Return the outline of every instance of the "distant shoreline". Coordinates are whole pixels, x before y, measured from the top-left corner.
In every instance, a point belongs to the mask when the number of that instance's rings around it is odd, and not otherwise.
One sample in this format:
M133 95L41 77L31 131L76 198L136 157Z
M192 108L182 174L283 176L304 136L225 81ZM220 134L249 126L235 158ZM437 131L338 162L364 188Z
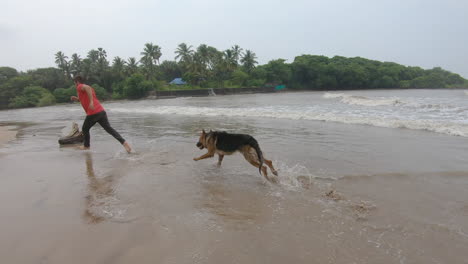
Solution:
M378 91L387 90L467 90L467 88L372 88L364 89L366 88L352 89L338 89L334 90L328 89L287 89L277 90L273 87L261 87L259 88L210 88L187 90L178 90L156 91L151 92L145 99L167 99L181 97L201 97L223 95L250 94L273 93L280 93L303 92L344 92L348 91L369 90L380 90Z
M166 98L187 97L200 97L222 95L244 94L263 93L272 93L279 92L273 87L263 87L259 88L208 88L204 89L182 90L153 91L145 98L150 99L162 99Z

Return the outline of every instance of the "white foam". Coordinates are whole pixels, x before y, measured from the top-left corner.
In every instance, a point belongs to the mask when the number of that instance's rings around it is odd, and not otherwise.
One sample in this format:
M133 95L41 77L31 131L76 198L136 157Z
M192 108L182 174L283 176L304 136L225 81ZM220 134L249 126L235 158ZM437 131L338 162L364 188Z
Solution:
M279 184L291 189L295 189L299 188L304 187L304 184L311 185L312 183L313 176L308 169L304 166L299 164L295 164L294 166L289 166L283 162L277 161L273 161L273 165L274 164L278 172L278 176Z
M382 97L380 98L368 98L370 97L352 95L341 93L325 93L322 98L330 99L334 99L341 98L340 102L351 105L373 106L398 105L404 103L398 98L393 98L395 97L389 98Z
M332 93L326 92L323 96L323 98L330 99L339 98L346 97L347 95L343 93Z
M375 99L365 97L357 96L350 96L342 99L341 102L346 103L352 105L373 106L396 105L403 104L398 98L373 98Z
M455 122L426 119L405 119L387 115L366 113L364 114L355 114L346 112L319 111L314 108L306 108L298 109L286 107L262 107L240 108L204 107L180 106L162 106L158 107L150 106L152 107L134 108L112 108L113 112L170 115L201 116L214 117L253 117L283 119L320 121L335 122L349 124L368 125L380 127L414 129L431 131L444 134L468 137L468 124Z
M340 93L325 93L322 98L331 99L335 99L340 98L339 102L349 105L362 106L369 107L369 108L381 106L395 106L401 109L412 112L416 111L420 111L420 113L434 112L438 112L449 117L453 115L453 112L457 113L461 113L468 110L468 108L453 104L449 101L439 98L414 98L408 97L403 100L397 97L369 97Z
M451 135L459 136L468 137L468 125L464 124L460 124L448 122L444 122L433 120L408 120L393 118L380 117L376 117L368 116L370 117L341 116L329 113L322 116L324 121L330 121L351 124L369 125L374 126L380 127L395 128L403 128L417 130L425 130L440 133Z

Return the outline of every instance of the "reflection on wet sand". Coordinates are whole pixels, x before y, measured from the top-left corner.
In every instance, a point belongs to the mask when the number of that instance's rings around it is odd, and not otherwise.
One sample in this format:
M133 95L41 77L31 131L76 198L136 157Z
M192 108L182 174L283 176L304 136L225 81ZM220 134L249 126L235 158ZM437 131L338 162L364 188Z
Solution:
M84 213L84 217L89 223L96 224L101 222L106 219L104 216L99 214L96 210L100 206L104 205L106 198L111 197L114 193L114 186L115 180L112 174L103 178L97 178L94 171L92 153L86 151L85 155L86 159L86 172L89 180L88 187L89 192L86 196L86 208Z
M220 223L229 228L233 228L237 230L244 229L253 224L261 224L267 222L271 217L272 213L261 193L257 192L254 188L232 184L224 178L215 175L214 177L205 177L201 183L202 196L200 202L200 207L211 215L214 221Z
M204 188L204 194L207 199L203 203L204 207L208 209L212 213L218 216L223 218L228 221L240 221L238 222L253 220L255 219L259 212L255 210L255 206L252 206L252 203L245 203L240 200L249 199L242 194L237 193L237 195L230 190L225 188L222 184L213 183L203 184Z

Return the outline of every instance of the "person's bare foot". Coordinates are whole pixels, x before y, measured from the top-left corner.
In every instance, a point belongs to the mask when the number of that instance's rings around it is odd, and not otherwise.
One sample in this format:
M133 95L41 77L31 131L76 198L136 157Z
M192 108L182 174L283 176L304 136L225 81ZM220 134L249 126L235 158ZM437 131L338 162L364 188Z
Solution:
M77 147L81 150L88 150L91 148L83 146L82 146Z
M127 143L129 142L124 142L124 144L123 145L127 152L127 153L131 153L131 149L132 150L129 144Z

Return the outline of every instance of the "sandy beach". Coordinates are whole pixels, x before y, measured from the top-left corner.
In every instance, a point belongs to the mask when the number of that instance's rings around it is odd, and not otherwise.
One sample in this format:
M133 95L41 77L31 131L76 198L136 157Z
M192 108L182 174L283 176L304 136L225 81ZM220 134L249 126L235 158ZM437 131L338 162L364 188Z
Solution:
M2 122L32 122L21 128L17 139L3 144L0 157L0 255L4 263L174 263L463 263L467 263L468 233L468 152L467 137L461 136L468 128L455 120L464 114L458 104L456 91L442 92L435 97L440 103L437 109L428 99L433 92L362 92L355 94L306 93L234 96L104 103L111 123L134 147L135 153L128 155L123 148L98 125L92 129L91 151L80 151L73 147L59 147L57 140L73 122L82 123L84 116L78 105L68 105L0 112ZM194 162L192 158L205 153L195 146L200 128L251 134L258 140L264 153L279 171L279 184L268 183L239 155L225 157L221 168L216 167L217 158ZM420 104L429 114L414 121ZM319 117L334 119L326 122L314 120L322 108L325 113ZM445 123L453 112L453 123ZM389 127L395 123L409 128ZM359 124L361 115L367 125ZM437 110L443 114L439 122Z

